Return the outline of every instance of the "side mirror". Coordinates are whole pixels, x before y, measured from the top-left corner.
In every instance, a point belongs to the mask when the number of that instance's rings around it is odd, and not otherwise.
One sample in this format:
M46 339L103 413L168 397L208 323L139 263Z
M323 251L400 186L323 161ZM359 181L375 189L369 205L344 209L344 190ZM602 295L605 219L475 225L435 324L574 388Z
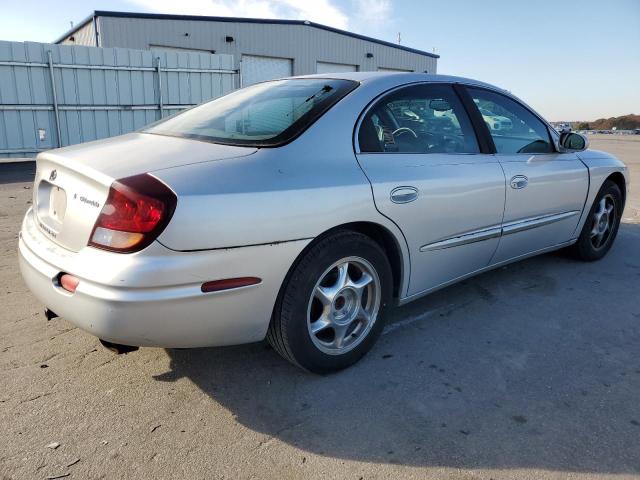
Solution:
M559 144L560 150L565 152L570 151L583 151L588 148L589 144L587 137L579 133L563 131L560 135Z

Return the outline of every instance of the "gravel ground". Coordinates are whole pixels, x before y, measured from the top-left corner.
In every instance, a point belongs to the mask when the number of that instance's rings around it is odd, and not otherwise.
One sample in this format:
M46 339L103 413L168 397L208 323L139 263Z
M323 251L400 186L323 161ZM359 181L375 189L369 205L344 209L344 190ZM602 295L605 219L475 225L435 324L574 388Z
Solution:
M363 361L349 370L330 376L308 375L288 365L263 343L229 348L182 350L145 349L119 357L102 348L97 340L62 319L46 322L40 305L23 285L17 268L16 248L18 227L31 195L32 164L0 165L0 423L0 479L48 478L69 473L69 478L229 478L471 479L640 478L640 242L640 191L634 184L617 242L604 260L586 265L553 253L486 273L396 310L381 340ZM592 146L620 155L640 179L640 138L592 137Z

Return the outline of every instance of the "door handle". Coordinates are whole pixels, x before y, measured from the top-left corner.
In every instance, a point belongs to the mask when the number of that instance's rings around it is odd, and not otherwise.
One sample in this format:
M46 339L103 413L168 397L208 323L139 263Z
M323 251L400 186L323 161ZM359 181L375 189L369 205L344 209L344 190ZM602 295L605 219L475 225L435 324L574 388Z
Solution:
M404 203L409 203L417 199L418 195L418 191L415 187L407 186L401 186L393 189L390 194L390 198L393 203L403 204Z
M510 184L511 188L516 189L520 189L525 188L528 184L528 179L526 176L522 175L517 175L513 177L512 177L510 181Z

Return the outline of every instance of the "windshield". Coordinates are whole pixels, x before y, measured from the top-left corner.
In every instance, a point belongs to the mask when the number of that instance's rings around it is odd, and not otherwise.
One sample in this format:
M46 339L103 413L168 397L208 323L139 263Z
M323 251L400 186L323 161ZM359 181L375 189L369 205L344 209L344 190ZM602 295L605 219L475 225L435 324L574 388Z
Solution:
M281 80L261 83L239 90L191 109L153 125L144 131L150 133L184 137L232 145L261 146L276 146L290 141L307 128L328 109L357 86L357 82L346 80L313 78Z

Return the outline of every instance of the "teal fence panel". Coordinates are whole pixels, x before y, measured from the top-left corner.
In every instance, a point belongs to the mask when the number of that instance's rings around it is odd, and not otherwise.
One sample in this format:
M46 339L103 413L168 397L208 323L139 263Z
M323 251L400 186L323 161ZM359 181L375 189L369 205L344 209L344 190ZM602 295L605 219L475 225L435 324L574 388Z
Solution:
M105 48L37 43L0 41L0 158L17 158L32 157L41 151L127 133L138 129L163 117L228 93L239 86L238 72L234 68L233 55L183 52Z

